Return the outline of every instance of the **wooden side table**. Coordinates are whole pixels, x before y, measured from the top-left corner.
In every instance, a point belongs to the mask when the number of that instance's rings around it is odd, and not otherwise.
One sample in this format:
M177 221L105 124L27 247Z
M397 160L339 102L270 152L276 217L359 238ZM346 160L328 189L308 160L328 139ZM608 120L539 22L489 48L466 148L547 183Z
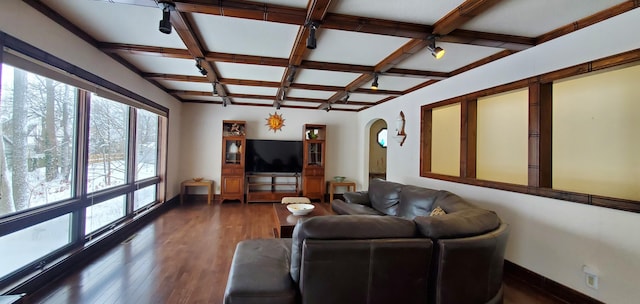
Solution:
M180 203L183 204L185 195L187 194L187 187L207 187L208 194L207 203L211 204L212 199L213 195L213 181L211 180L207 180L195 181L191 179L190 180L186 180L181 183Z
M335 189L335 188L340 187L347 187L347 191L356 191L356 183L352 181L344 181L340 182L333 180L332 181L328 181L329 195L329 199L330 205L333 200Z

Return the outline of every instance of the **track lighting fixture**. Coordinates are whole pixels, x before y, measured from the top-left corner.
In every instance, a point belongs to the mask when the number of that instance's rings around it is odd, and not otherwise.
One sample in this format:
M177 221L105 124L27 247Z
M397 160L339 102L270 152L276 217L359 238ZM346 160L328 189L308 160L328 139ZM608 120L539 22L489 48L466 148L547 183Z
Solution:
M203 76L206 76L208 72L207 71L207 70L202 67L201 62L205 59L203 58L200 57L196 58L196 65L195 65L199 71Z
M223 99L223 107L227 107L228 103L228 98L226 97L221 98Z
M218 92L217 87L218 82L217 81L213 83L213 90L212 95L214 96L218 96Z
M309 49L315 49L316 47L316 31L319 26L319 23L315 21L310 21L307 25L309 28L309 35L306 42L306 47Z
M280 110L281 106L281 103L280 102L276 102L276 109L279 110Z
M162 18L159 23L159 31L165 34L170 34L172 30L172 26L170 20L170 11L175 9L175 5L172 3L164 2L160 2L158 3L161 8L163 13Z
M287 82L292 83L294 82L294 80L296 72L296 68L297 67L293 66L290 68L290 72L287 78Z
M429 44L427 48L436 59L439 59L443 57L446 51L442 48L437 46L436 47L435 40L440 37L436 35L430 35L427 39L429 40Z
M348 103L348 102L350 95L347 91L346 97L345 95L344 102L345 104Z
M377 90L378 88L378 75L376 72L374 75L374 79L371 85L371 89L373 90Z
M327 103L329 102L322 104L319 109L324 110L327 112L329 112L331 109L331 103Z

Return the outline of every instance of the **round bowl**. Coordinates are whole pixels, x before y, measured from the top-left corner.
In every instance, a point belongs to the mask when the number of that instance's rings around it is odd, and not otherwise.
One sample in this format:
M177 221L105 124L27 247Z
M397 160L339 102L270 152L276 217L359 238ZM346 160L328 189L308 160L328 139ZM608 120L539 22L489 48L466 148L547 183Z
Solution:
M199 182L203 180L203 177L196 177L192 179L194 180L192 181Z
M334 176L334 180L338 182L341 182L345 180L345 177L343 176Z
M294 215L298 216L305 215L311 212L315 207L314 205L310 204L287 204L287 209Z

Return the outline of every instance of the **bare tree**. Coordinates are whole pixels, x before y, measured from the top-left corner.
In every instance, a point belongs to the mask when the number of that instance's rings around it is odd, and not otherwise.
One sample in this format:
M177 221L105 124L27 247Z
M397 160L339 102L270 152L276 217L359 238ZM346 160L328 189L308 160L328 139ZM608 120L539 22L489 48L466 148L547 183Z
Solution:
M2 124L0 124L0 215L5 214L11 213L16 211L13 202L13 196L11 187L11 183L9 179L9 171L6 160L4 144L4 136L2 128Z
M14 69L14 93L12 119L13 139L12 168L12 185L15 210L22 210L29 207L29 192L27 178L27 130L26 126L27 116L27 100L26 96L27 84L27 73L19 69Z
M46 108L44 118L44 127L43 132L45 133L44 140L45 171L45 180L48 182L53 180L58 177L58 155L59 155L56 135L55 112L55 88L53 80L47 78L45 79L46 101Z

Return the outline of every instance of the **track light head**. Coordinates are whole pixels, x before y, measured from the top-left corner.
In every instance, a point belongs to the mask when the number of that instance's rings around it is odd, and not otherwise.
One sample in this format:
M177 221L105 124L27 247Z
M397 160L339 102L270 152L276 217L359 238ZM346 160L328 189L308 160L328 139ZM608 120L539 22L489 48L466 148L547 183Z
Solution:
M172 26L170 20L170 11L174 9L175 7L173 3L160 2L159 4L162 9L163 14L161 19L159 23L159 31L165 34L170 34L172 31Z
M350 99L350 95L347 91L346 97L345 95L344 102L345 104L348 103L349 97Z
M374 79L371 85L371 89L373 90L377 90L378 88L378 75L377 72L374 76Z
M214 96L218 96L218 92L217 87L218 82L215 82L213 85L213 90L212 95Z
M201 62L205 59L198 57L200 58L196 58L196 67L203 76L206 76L208 74L207 70L202 67Z
M276 102L276 109L279 110L280 110L281 106L281 103L280 102Z
M309 49L315 49L317 45L316 36L316 31L319 25L317 22L313 21L307 24L309 27L309 35L306 42L306 47Z
M443 48L436 46L435 41L440 36L432 35L427 38L429 40L429 44L427 48L431 53L433 57L437 59L441 59L445 54L445 50Z

